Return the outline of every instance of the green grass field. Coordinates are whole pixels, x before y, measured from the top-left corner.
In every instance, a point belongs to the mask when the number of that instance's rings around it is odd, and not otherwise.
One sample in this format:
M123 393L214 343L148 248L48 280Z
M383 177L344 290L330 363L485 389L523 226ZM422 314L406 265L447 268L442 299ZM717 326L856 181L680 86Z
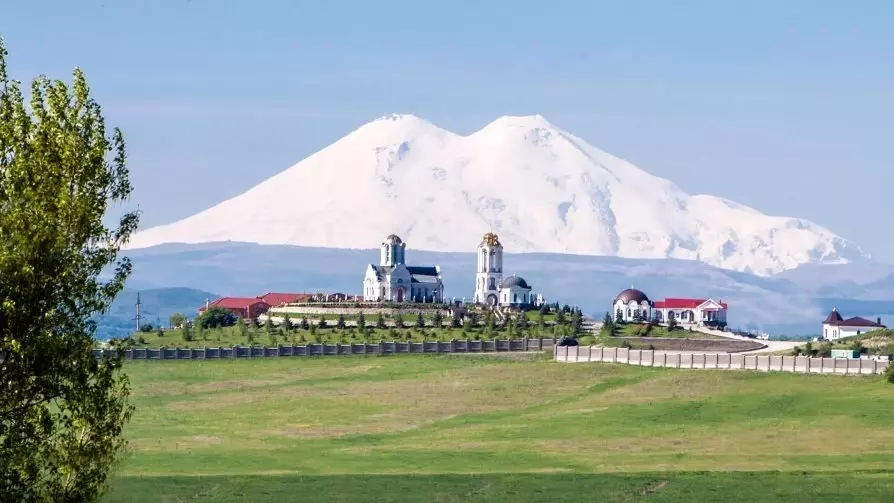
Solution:
M894 387L876 378L717 371L685 371L602 364L569 364L465 355L406 357L340 357L256 360L127 362L137 410L126 432L132 446L112 480L106 501L618 501L862 501L889 501L894 491L894 431L891 427Z

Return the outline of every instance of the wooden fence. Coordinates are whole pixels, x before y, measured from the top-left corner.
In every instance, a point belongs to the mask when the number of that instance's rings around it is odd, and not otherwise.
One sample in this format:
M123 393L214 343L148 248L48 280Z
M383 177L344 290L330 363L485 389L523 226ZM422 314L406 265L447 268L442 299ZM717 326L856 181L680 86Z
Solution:
M582 346L572 347L555 346L554 351L555 360L561 362L605 362L646 366L691 369L719 369L810 373L852 375L871 375L883 373L888 363L874 360L833 358L814 358L803 356L754 355L722 353L675 352Z
M445 353L520 352L551 350L555 345L555 339L522 339L506 340L494 339L483 341L465 340L413 342L409 341L384 341L374 344L328 344L282 345L273 347L257 346L212 347L196 348L161 348L157 349L137 348L120 350L114 349L93 349L94 357L116 356L121 352L125 360L186 360L315 356L377 354L381 355L400 354Z

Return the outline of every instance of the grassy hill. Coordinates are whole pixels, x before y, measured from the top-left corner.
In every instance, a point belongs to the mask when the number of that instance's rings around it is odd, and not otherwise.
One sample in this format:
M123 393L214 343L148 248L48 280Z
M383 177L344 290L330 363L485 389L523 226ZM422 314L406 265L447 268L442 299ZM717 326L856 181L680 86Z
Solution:
M105 501L439 501L653 501L657 502L888 501L894 490L894 431L890 427L890 411L894 405L894 387L876 378L717 371L685 371L602 364L564 364L467 356L419 356L395 357L349 357L191 362L128 362L125 367L133 383L136 412L126 431L132 449L111 481L112 490Z

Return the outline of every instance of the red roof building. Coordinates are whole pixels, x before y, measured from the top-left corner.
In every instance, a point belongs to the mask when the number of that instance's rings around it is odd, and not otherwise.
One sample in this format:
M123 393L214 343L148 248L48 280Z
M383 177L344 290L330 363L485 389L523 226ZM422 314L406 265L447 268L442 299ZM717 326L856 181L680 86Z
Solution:
M691 298L666 298L661 301L654 301L652 308L655 321L666 323L672 317L679 323L686 323L709 326L726 326L727 318L728 304L719 300Z
M271 306L263 300L258 298L234 297L223 297L207 304L198 310L200 314L213 307L224 309L230 312L234 315L246 319L255 318L259 315L265 313Z
M313 294L295 293L281 293L269 292L259 297L257 297L267 303L271 307L277 307L284 304L306 302L307 302Z

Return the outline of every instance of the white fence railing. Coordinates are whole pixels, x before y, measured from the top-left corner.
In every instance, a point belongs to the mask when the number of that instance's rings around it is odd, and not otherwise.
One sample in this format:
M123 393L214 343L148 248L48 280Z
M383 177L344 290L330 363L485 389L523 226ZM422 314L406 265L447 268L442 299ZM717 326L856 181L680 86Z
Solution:
M646 366L691 369L711 369L767 371L852 375L872 375L882 373L889 363L869 359L816 358L801 356L751 355L743 354L639 350L585 346L556 346L554 350L554 360L561 362L604 362Z

